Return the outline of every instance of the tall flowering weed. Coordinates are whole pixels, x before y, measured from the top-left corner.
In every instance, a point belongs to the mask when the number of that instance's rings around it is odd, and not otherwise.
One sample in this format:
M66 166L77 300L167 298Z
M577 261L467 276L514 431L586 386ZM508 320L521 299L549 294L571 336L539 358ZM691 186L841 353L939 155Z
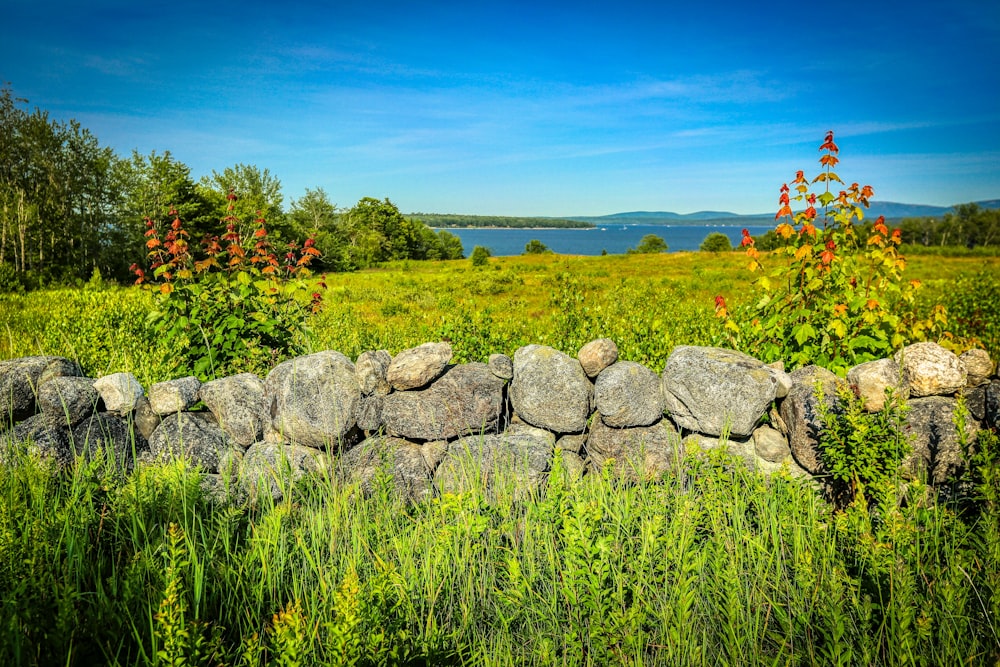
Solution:
M910 340L921 340L938 331L947 321L943 307L935 308L930 318L920 319L915 315L914 296L920 281L903 279L906 261L900 250L901 230L889 228L882 215L871 224L864 223L866 210L875 192L870 185L846 184L834 170L839 163L839 150L831 130L819 148L821 170L811 181L802 170L780 188L775 232L781 242L779 248L765 255L745 228L741 245L748 259L748 269L755 274L756 300L730 312L723 296L716 297L716 316L725 320L725 335L732 346L748 350L767 360L785 359L794 367L817 363L842 375L857 363L888 356Z
M311 237L300 244L291 241L281 249L272 241L264 219L259 214L251 224L245 224L234 214L235 194L230 191L223 236L207 236L193 249L186 228L174 209L168 213L172 220L164 230L148 217L145 222L148 269L132 264L137 284L145 284L159 297L150 321L170 351L169 363L176 375L191 373L203 379L241 372L264 372L283 358L304 352L307 346L306 317L320 308L321 294L312 291L310 264L321 255Z

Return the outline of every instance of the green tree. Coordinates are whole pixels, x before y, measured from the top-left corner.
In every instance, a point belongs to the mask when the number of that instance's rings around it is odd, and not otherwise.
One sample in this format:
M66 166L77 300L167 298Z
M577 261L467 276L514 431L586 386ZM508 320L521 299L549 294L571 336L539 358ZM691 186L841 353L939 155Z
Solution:
M726 234L719 232L712 232L704 239L700 247L700 251L705 252L727 252L732 250L732 245L730 239Z
M244 226L249 226L259 217L265 219L272 234L280 238L290 238L292 234L286 222L283 207L283 197L280 180L271 174L267 168L261 169L255 165L239 163L220 172L213 170L211 175L202 177L198 183L202 194L214 207L216 220L226 217L230 201L227 197L231 191L237 196L232 214L241 220Z
M539 240L533 239L526 244L524 254L548 254L552 252L546 245Z
M488 260L492 255L490 249L482 246L475 246L471 255L471 262L473 267L482 267L488 265Z
M649 254L664 253L668 251L668 246L662 238L656 235L648 234L643 237L636 248L629 248L626 253L633 254Z

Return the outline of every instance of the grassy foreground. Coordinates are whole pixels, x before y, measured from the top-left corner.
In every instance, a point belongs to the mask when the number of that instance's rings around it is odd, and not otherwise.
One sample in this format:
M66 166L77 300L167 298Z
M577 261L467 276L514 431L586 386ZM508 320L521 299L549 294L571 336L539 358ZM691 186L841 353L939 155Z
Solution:
M571 482L557 461L544 491L529 501L517 500L503 486L488 503L481 488L409 508L395 502L388 477L368 499L352 488L317 480L290 490L284 502L257 507L211 502L201 491L198 474L179 463L142 468L128 479L119 479L99 460L62 474L27 456L0 472L0 660L3 664L230 665L466 664L473 665L995 665L1000 658L1000 517L995 496L977 512L960 517L918 485L909 486L906 502L879 507L877 522L864 506L835 515L810 486L781 474L765 479L720 454L707 460L688 458L678 473L658 482L623 487L598 474Z

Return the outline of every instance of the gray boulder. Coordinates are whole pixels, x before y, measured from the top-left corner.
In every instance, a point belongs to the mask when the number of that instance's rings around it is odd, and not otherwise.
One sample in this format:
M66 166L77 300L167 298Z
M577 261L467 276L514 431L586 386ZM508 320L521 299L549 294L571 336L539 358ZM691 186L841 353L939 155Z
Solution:
M818 382L821 386L826 405L834 409L838 406L837 389L844 381L831 372L818 366L813 365L798 369L792 373L793 385L791 391L782 401L780 407L781 419L786 428L790 449L797 463L803 468L814 475L822 472L822 464L818 438L822 427L822 422L817 411L818 398L814 390Z
M367 497L375 492L375 482L380 472L390 476L396 494L407 502L415 503L430 499L433 495L432 472L422 451L422 446L402 439L382 436L377 436L365 440L343 454L336 463L337 478L342 482L357 484Z
M391 393L382 400L382 420L389 435L418 440L448 440L461 435L495 432L502 414L504 381L494 375L486 364L475 362L452 367L428 388L423 390Z
M14 425L13 428L0 434L0 465L9 465L14 452L23 446L28 453L54 460L59 466L67 466L73 463L75 455L66 429L57 426L42 413L28 418Z
M387 372L392 360L390 354L385 350L363 352L358 358L355 364L357 378L362 395L375 395L384 396L392 390L387 378Z
M488 361L488 365L491 372L497 377L503 380L508 381L512 379L514 374L513 361L510 357L504 354L490 354Z
M304 356L281 363L269 373L265 382L265 405L275 429L293 443L315 448L336 450L355 427L361 394L354 366L346 356L336 351L325 351Z
M933 342L923 342L910 345L897 352L894 356L895 361L901 365L905 379L910 389L910 397L941 396L953 395L966 386L967 374L958 357L952 352Z
M993 374L995 367L988 353L982 349L971 349L962 353L959 357L960 362L967 372L967 382L968 386L973 387L988 383L990 378Z
M32 356L0 361L0 425L9 425L34 415L36 411L36 397L41 385L52 378L65 376L72 377L81 375L79 367L73 362L63 357L49 356Z
M299 446L259 442L248 448L243 457L239 482L252 502L258 502L265 493L275 502L282 500L293 484L308 475L325 475L330 469L329 455L315 448Z
M132 373L116 373L96 379L93 385L103 400L107 411L123 416L133 411L144 394L142 386Z
M385 396L375 394L371 395L363 395L359 403L357 424L358 428L367 433L378 431L384 424L382 413L382 409L385 398Z
M221 428L205 414L181 412L166 416L153 433L149 442L150 448L156 458L162 460L182 457L210 473L217 473L222 456L230 448L225 435Z
M783 434L769 426L761 426L755 430L752 437L755 454L765 461L773 463L780 463L792 454L787 439Z
M556 449L577 454L579 454L584 447L588 438L588 434L573 434L560 436L556 443Z
M183 411L189 409L198 400L198 393L201 383L195 376L189 376L182 378L153 384L149 390L149 401L150 407L155 414L163 416Z
M91 459L101 452L105 455L112 454L119 471L128 473L133 469L136 456L149 447L146 441L132 430L127 422L116 414L111 412L102 412L85 419L73 428L70 435L72 444L77 455Z
M611 339L603 338L588 342L578 351L578 359L587 376L591 378L595 377L618 360L618 347Z
M925 473L929 483L941 484L960 475L966 463L965 456L953 418L956 405L956 399L939 396L911 399L908 403L909 408L906 418L904 433L910 440L912 451L903 464L903 470L914 477ZM980 426L974 419L967 419L967 429L968 443L973 443Z
M668 358L662 377L667 410L675 423L681 428L709 435L720 435L726 433L739 438L749 436L776 396L779 383L776 370L768 367L760 361L737 351L712 347L677 346Z
M219 425L232 442L245 448L262 439L264 424L266 420L264 402L265 384L259 377L249 372L214 380L201 385L198 396L216 418Z
M67 427L71 427L94 414L98 409L100 397L93 385L94 379L82 377L59 376L46 381L38 391L37 404L43 414L54 424Z
M516 350L514 357L514 376L510 389L510 396L514 411L528 424L557 433L580 433L585 429L592 408L593 388L578 360L547 346L531 345Z
M461 438L451 442L434 475L434 483L440 493L462 493L478 488L485 489L488 498L493 499L510 494L516 499L523 499L537 492L546 481L554 452L555 438L551 432L523 425L513 427L504 433Z
M894 359L886 358L862 363L851 368L847 374L847 381L854 389L862 400L866 411L874 413L880 411L884 407L887 389L891 390L895 395L904 400L909 396L909 388L899 365Z
M652 426L616 429L608 426L596 419L586 444L586 450L593 469L599 473L607 462L613 465L615 477L627 481L637 481L641 479L655 479L678 469L681 438L669 420L663 419Z
M162 421L162 417L154 412L150 406L148 398L144 396L137 403L133 413L133 421L135 429L148 441L152 434Z
M389 384L396 390L406 390L424 387L442 374L453 356L452 346L448 341L437 343L426 343L414 348L402 351L393 358L387 370L386 377Z
M595 385L595 407L606 425L617 428L648 426L662 419L665 407L660 378L652 371L639 363L628 361L619 361L605 368L597 377Z

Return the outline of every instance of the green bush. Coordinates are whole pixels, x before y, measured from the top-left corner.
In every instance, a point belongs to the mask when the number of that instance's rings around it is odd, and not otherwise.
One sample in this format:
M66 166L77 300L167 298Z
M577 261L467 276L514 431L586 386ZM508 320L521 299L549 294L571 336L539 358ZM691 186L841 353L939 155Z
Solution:
M533 239L526 244L524 254L549 254L553 252L543 243L539 240Z
M627 249L627 254L645 254L666 253L669 249L663 238L653 234L646 234L640 241L637 247Z
M488 260L492 255L490 249L482 246L475 246L471 255L471 262L473 267L482 267L488 265Z
M732 244L729 238L726 234L719 232L712 232L704 239L699 249L701 252L727 252L732 250Z

